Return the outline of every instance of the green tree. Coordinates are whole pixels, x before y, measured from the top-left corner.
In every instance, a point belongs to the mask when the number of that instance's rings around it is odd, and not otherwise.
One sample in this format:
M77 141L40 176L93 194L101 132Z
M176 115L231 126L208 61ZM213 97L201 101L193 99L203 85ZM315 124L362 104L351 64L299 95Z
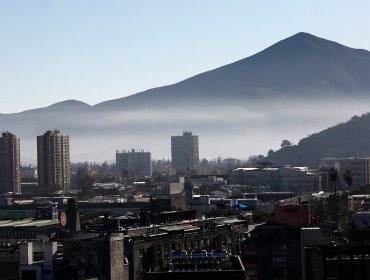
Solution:
M318 217L322 220L327 220L339 222L341 224L346 224L348 220L348 213L347 200L344 196L340 196L336 198L333 195L329 197L311 201L310 204L311 213L314 217Z
M209 194L209 186L206 184L201 184L199 187L199 194L201 195L205 195Z
M334 212L337 213L337 182L339 175L339 170L335 167L330 168L330 169L328 174L331 180L334 184ZM336 214L336 220L335 218L336 224L337 226L338 224L338 219Z
M334 193L336 197L337 194L337 182L339 175L339 170L337 168L333 167L331 169L330 167L329 174L328 172L329 177L334 184Z
M350 189L351 191L351 187L353 182L353 176L354 178L352 171L348 169L347 168L343 174L343 177L345 181Z
M352 190L353 176L354 178L352 171L350 169L346 169L343 174L343 177L345 181L348 186L349 190L349 197L348 195L349 201L349 208L350 214L351 216L352 206Z
M92 175L93 174L87 173L81 179L79 183L79 189L81 193L81 197L85 199L88 198L90 198L94 196L94 192L93 187L94 183L94 179Z
M283 141L282 139L281 148L282 148L286 146L289 146L293 144L288 140L284 139Z

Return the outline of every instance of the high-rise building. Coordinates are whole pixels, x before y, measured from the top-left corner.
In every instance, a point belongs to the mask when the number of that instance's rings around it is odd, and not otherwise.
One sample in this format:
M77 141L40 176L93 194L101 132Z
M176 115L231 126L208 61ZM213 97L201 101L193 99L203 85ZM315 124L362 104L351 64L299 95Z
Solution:
M171 136L171 147L172 163L172 167L178 172L199 172L199 140L198 136L194 135L190 132L184 131L182 136Z
M62 190L64 191L70 189L70 160L69 137L70 136L61 134L57 129L53 131L48 131L43 135L37 137L38 184L40 188L49 193L52 192Z
M8 132L4 132L0 138L0 193L11 192L21 192L20 166L20 143L18 138L13 134Z
M133 149L130 151L121 151L123 152L116 151L116 169L118 173L127 172L133 172L140 176L151 177L152 175L152 169L151 152L145 152L142 150L137 150Z

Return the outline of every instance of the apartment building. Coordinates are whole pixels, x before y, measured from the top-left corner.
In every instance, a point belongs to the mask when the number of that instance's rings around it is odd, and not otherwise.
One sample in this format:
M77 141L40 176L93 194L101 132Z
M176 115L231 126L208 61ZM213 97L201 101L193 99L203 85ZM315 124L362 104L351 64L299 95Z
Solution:
M172 167L178 172L188 172L186 173L195 172L195 173L199 172L199 140L198 136L192 134L192 132L184 131L182 136L171 136L171 147Z
M7 192L21 192L20 166L20 143L19 138L15 135L9 132L4 132L0 138L0 194Z
M69 136L61 134L57 129L53 131L48 131L44 134L40 136L37 136L37 151L38 183L39 187L49 193L57 191L64 191L70 189L70 157Z
M151 153L143 150L139 150L131 149L131 151L121 151L123 152L116 151L116 169L118 173L133 172L140 176L148 177L152 177L152 168Z

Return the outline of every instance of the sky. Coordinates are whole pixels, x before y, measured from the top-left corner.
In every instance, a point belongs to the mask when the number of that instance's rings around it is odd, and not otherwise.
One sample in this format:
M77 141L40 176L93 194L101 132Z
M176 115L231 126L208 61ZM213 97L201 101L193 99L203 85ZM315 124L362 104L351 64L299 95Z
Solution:
M302 31L352 47L370 50L370 38L368 34L370 1L315 0L311 1L268 1L254 0L242 1L196 0L178 1L168 0L148 1L40 0L1 0L0 8L0 113L12 113L47 106L60 101L71 99L79 100L92 105L108 100L124 97L150 88L170 84L252 55L278 41Z

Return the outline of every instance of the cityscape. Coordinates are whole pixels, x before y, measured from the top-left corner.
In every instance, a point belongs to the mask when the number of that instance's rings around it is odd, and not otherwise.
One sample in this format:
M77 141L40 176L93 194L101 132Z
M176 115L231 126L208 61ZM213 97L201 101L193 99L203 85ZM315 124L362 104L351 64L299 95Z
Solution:
M131 149L116 150L116 164L70 163L70 138L57 129L37 136L37 167L20 165L20 140L14 133L4 132L0 139L0 188L1 192L0 221L1 259L2 275L11 279L178 279L211 277L218 279L326 279L331 278L366 279L370 272L366 267L370 248L367 242L370 218L370 206L368 194L370 190L370 158L322 158L317 168L291 166L278 166L266 161L267 157L253 157L246 161L231 158L214 161L200 160L199 155L201 144L200 137L189 131L171 137L171 160L153 160L149 151ZM281 148L293 145L289 140L282 140Z
M366 26L370 26L370 4L356 0L346 3L332 0L303 2L291 1L146 1L20 1L0 2L0 78L0 279L41 280L189 280L321 280L370 279L370 42Z

